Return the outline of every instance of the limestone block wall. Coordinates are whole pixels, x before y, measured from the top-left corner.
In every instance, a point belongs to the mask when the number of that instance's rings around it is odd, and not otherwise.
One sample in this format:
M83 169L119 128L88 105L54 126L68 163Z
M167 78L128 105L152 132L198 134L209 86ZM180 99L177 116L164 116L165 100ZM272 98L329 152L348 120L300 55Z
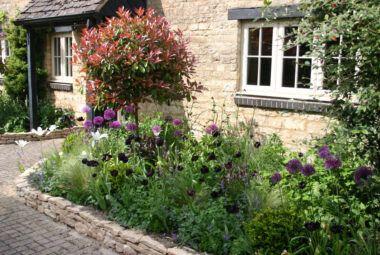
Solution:
M257 125L256 132L260 134L278 133L288 147L298 147L302 141L309 138L323 135L326 124L321 115L269 110L254 108L238 108L234 102L234 95L240 88L240 63L241 59L240 38L241 22L236 20L228 20L228 9L258 7L263 6L263 0L235 0L231 1L211 0L147 0L148 7L153 8L160 14L166 16L167 20L171 23L173 28L178 28L183 30L185 36L191 38L190 49L197 57L197 67L194 79L206 86L208 90L197 96L198 100L191 106L185 102L179 104L179 107L165 107L163 110L176 116L185 116L185 111L191 111L191 119L200 123L205 124L213 118L212 107L216 106L215 110L221 115L222 112L230 114L233 119L237 112L240 121L254 121ZM271 5L279 5L294 4L298 1L286 0L274 0ZM143 107L145 112L157 111L157 107L151 104Z
M7 11L8 14L7 15L8 18L12 18L16 15L17 11L21 11L26 5L29 1L30 0L0 0L0 11Z

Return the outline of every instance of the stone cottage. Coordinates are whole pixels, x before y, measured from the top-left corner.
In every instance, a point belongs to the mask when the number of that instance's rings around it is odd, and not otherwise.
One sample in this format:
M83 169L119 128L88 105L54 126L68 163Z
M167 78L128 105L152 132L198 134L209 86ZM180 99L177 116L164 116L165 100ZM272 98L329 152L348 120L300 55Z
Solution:
M22 11L16 21L28 29L29 41L29 59L33 63L33 30L42 27L49 28L51 32L46 34L45 64L49 74L50 96L58 107L72 108L78 118L81 114L81 109L85 104L85 98L79 91L75 80L79 75L80 66L71 66L72 53L71 45L77 41L83 27L90 27L102 22L105 16L112 16L120 5L131 8L142 6L155 9L159 14L164 15L174 28L178 28L184 31L184 35L191 38L190 49L198 59L195 79L208 89L196 97L199 99L193 103L181 102L175 107L159 107L151 104L142 106L145 112L162 111L180 117L185 117L186 113L191 111L190 119L198 124L199 129L213 117L212 108L219 114L219 120L229 114L232 123L237 119L254 125L256 133L263 134L277 133L288 146L295 147L305 139L323 135L326 125L321 114L330 99L322 83L323 76L320 70L314 70L310 66L314 60L303 56L307 49L301 46L284 51L283 46L286 42L285 36L297 26L297 19L304 14L297 12L297 1L289 0L273 0L270 8L265 10L265 15L276 15L277 19L270 23L262 19L263 0L123 0L92 0L88 1L76 0L49 0L11 1L1 0L0 5L1 9L8 3L17 3ZM33 64L30 68L30 92L35 87L33 77Z

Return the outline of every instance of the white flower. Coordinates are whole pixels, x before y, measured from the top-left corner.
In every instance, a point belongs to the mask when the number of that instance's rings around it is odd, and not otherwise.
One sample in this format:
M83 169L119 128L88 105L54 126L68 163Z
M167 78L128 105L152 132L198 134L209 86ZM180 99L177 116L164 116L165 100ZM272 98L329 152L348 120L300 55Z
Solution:
M86 151L82 151L82 155L84 156L88 154L87 153Z
M49 130L46 135L48 135L56 129L58 127L55 125L51 125L49 128Z
M96 133L92 132L91 133L92 136L94 140L92 142L92 147L96 146L95 145L95 141L98 141L103 138L107 138L109 136L106 134L100 134L98 130Z
M45 131L46 133L46 129L44 130L40 127L38 127L37 130L33 129L32 128L32 133L36 134L36 135L40 136L44 135Z
M19 140L14 142L21 148L25 147L28 143L31 143L24 140Z

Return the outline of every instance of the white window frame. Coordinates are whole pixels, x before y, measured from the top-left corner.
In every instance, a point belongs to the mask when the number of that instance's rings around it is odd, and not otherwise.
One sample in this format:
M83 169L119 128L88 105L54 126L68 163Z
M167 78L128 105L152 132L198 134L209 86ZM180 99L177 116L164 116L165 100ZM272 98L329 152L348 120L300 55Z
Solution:
M72 49L67 49L66 44L65 42L66 38L70 38L72 44L73 42L73 37L72 33L60 33L58 34L54 34L51 38L51 61L52 65L51 78L52 81L70 83L74 82L73 81L73 74L72 65L70 69L69 67L69 72L67 72L66 68L66 64L69 60L70 57L71 57L71 60L73 56L73 52ZM60 43L60 51L59 49L60 57L60 75L56 75L55 72L55 40L58 39ZM70 56L67 56L68 51L70 54L71 52L71 56Z
M276 97L292 99L330 101L331 97L328 91L322 89L323 76L321 68L314 68L314 66L319 66L316 59L312 58L311 76L310 78L311 88L290 88L282 87L283 68L285 27L295 27L298 25L293 21L284 21L280 22L246 22L242 23L241 58L241 90L237 94L242 95L246 95L270 97ZM249 30L253 28L260 29L258 28L273 27L272 49L271 78L270 86L247 85L248 63ZM260 47L261 47L262 40L260 40ZM297 60L298 58L298 50L297 52Z
M0 55L2 63L6 64L6 58L10 56L11 52L10 53L9 43L6 38L2 38L0 41L0 50L1 48ZM4 77L3 76L0 72L0 78Z

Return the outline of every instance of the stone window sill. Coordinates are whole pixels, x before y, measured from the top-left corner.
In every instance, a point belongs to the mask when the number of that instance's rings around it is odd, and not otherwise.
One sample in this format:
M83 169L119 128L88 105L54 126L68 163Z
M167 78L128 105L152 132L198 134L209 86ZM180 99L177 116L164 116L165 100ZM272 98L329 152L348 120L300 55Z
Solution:
M254 107L270 109L286 110L307 112L316 113L324 113L327 111L327 107L330 105L329 103L312 101L295 100L287 99L268 98L258 97L254 97L235 95L234 100L235 104L241 107Z
M73 86L72 83L53 82L48 82L49 86L52 90L65 91L71 92L73 90Z

